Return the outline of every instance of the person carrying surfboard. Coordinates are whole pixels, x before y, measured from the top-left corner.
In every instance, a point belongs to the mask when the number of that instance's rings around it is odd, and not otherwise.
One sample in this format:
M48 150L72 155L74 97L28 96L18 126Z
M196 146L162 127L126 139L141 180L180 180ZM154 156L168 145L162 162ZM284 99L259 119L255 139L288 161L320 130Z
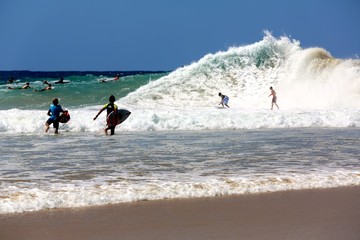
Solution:
M109 98L109 103L105 105L104 106L104 107L100 109L96 116L95 116L93 120L96 120L99 115L106 109L107 111L107 117L110 113L115 112L115 115L118 108L118 106L113 102L115 102L115 98L112 94ZM105 129L104 130L106 135L109 129L110 131L111 129L111 135L114 135L115 131L115 126L109 126L109 124L108 123Z
M45 132L47 133L49 129L52 123L55 130L54 134L58 134L59 122L60 118L60 114L61 112L65 112L59 104L58 105L59 101L58 98L54 98L50 107L48 111L47 115L50 116L48 120L46 121L45 126Z

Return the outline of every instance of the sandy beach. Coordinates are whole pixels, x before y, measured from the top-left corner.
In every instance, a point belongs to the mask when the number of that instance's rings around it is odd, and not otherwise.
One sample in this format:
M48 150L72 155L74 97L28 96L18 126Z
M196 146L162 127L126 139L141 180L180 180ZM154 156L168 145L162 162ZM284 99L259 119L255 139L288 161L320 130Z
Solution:
M89 239L211 239L245 239L249 240L272 239L310 239L323 240L339 239L356 240L360 239L360 186L343 188L293 191L224 197L177 200L146 201L134 203L72 209L62 209L16 214L6 214L0 215L0 240L21 239L33 240L48 239Z

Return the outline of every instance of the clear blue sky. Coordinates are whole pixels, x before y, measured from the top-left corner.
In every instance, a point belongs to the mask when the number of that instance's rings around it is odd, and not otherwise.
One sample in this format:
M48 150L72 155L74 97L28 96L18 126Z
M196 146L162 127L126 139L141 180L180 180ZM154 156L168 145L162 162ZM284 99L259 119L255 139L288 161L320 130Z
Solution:
M231 46L250 44L259 41L263 38L263 30L269 30L276 37L285 34L300 41L302 47L323 47L335 57L344 58L355 58L360 55L360 0L182 0L0 0L0 70L60 71L65 70L171 70L198 60L206 54L224 50Z

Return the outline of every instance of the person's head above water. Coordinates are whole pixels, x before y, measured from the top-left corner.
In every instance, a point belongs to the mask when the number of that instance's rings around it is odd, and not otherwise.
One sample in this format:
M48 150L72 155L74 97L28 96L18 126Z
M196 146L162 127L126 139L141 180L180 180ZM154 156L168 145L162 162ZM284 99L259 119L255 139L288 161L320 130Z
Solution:
M109 98L109 102L114 103L115 102L115 98L112 94Z
M52 102L53 102L54 105L58 105L59 101L58 98L54 98Z

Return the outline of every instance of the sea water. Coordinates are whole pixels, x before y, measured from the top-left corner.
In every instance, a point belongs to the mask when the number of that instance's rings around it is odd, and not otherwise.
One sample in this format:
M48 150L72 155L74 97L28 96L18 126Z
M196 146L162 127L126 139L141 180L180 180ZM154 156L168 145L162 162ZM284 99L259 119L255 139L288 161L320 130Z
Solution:
M157 199L186 198L345 186L360 185L360 152L358 148L360 140L360 61L356 59L335 59L325 49L315 48L302 49L298 41L286 37L276 38L267 33L263 40L250 45L230 48L226 51L207 55L198 61L170 72L154 73L137 73L121 76L120 81L113 81L113 76L56 72L70 83L65 84L54 84L55 88L51 91L37 92L31 90L9 90L7 86L20 86L27 80L33 88L39 89L43 87L43 79L53 82L59 79L39 75L34 77L32 72L18 78L14 84L0 84L0 213L31 211L52 208L65 208ZM102 130L105 126L105 112L94 122L95 115L107 101L110 94L115 94L117 105L133 112L127 120L116 128L116 136L105 136ZM60 104L71 112L71 121L61 126L59 135L54 135L52 128L47 135L43 130L49 106L53 97L60 97ZM279 109L270 110L269 86L277 91ZM222 108L219 103L218 91L230 97L229 108Z

